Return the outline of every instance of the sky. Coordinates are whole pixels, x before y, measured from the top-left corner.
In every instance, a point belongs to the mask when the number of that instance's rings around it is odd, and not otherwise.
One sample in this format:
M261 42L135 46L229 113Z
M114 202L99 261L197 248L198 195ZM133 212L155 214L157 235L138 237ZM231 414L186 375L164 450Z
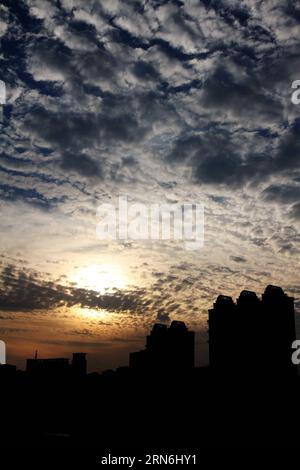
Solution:
M129 352L143 347L145 337L154 321L182 320L197 333L196 364L207 364L207 311L220 293L236 298L243 289L254 290L260 295L268 284L280 285L294 298L299 311L300 187L300 106L292 103L292 82L300 78L300 5L295 0L191 0L185 1L133 0L2 0L0 7L0 77L6 84L7 97L1 125L0 188L0 338L6 341L8 361L24 368L26 359L38 351L39 357L70 357L72 352L87 351L90 370L101 370L127 364ZM205 207L205 239L203 248L188 252L181 241L101 240L96 236L97 208L102 203L116 203L121 194L132 203L155 204L191 202Z

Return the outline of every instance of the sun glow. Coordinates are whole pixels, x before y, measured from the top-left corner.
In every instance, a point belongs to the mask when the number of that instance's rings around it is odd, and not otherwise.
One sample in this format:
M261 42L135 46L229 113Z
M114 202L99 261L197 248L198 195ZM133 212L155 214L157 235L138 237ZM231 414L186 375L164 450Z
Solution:
M110 264L92 264L76 268L73 272L69 277L70 281L76 284L80 288L84 288L93 290L100 292L110 291L114 289L123 289L128 285L128 281L126 277L119 266L114 265Z

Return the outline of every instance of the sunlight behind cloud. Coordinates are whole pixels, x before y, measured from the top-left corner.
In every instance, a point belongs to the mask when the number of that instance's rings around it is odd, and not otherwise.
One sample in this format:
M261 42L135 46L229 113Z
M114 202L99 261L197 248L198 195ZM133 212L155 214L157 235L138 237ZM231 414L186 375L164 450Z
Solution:
M94 290L98 292L112 291L114 289L122 289L126 287L129 282L122 270L119 266L111 264L92 264L76 268L69 276L69 280L73 283L75 283L77 287Z

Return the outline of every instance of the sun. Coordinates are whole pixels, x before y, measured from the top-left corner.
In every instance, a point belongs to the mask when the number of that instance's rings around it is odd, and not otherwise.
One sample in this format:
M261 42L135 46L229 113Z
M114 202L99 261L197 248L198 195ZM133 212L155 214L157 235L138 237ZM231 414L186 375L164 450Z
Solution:
M114 289L123 289L128 285L128 281L122 270L119 266L111 264L90 264L76 268L69 277L70 281L76 284L80 288L90 289L99 292L110 291Z

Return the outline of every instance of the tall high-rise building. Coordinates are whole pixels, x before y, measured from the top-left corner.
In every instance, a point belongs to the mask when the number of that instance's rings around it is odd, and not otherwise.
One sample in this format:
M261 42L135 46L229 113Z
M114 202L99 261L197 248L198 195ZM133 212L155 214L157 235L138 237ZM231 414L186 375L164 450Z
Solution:
M73 373L79 376L81 376L86 375L87 371L87 366L86 353L73 353L72 362L72 369Z
M184 322L180 321L173 321L169 327L164 324L155 324L152 329L151 333L147 336L145 349L141 351L135 352L130 354L129 364L131 368L158 370L182 370L189 369L194 367L194 332L188 330Z
M286 295L281 288L270 285L266 288L261 301L253 291L242 291L235 304L230 297L219 296L214 304L213 309L209 310L209 357L211 369L224 374L231 373L249 375L294 375L298 371L291 361L292 349L292 344L296 337L294 311L294 299Z
M294 303L294 298L287 296L280 287L269 285L262 296L262 308L265 316L266 329L269 324L268 335L269 339L268 343L268 356L279 371L288 371L292 373L296 373L297 367L291 362L292 348L291 349L292 343L296 338Z
M221 371L226 369L235 361L236 355L236 349L235 345L236 337L236 325L237 317L236 306L230 296L219 295L213 307L213 309L209 310L209 318L208 322L209 326L209 360L210 366Z

